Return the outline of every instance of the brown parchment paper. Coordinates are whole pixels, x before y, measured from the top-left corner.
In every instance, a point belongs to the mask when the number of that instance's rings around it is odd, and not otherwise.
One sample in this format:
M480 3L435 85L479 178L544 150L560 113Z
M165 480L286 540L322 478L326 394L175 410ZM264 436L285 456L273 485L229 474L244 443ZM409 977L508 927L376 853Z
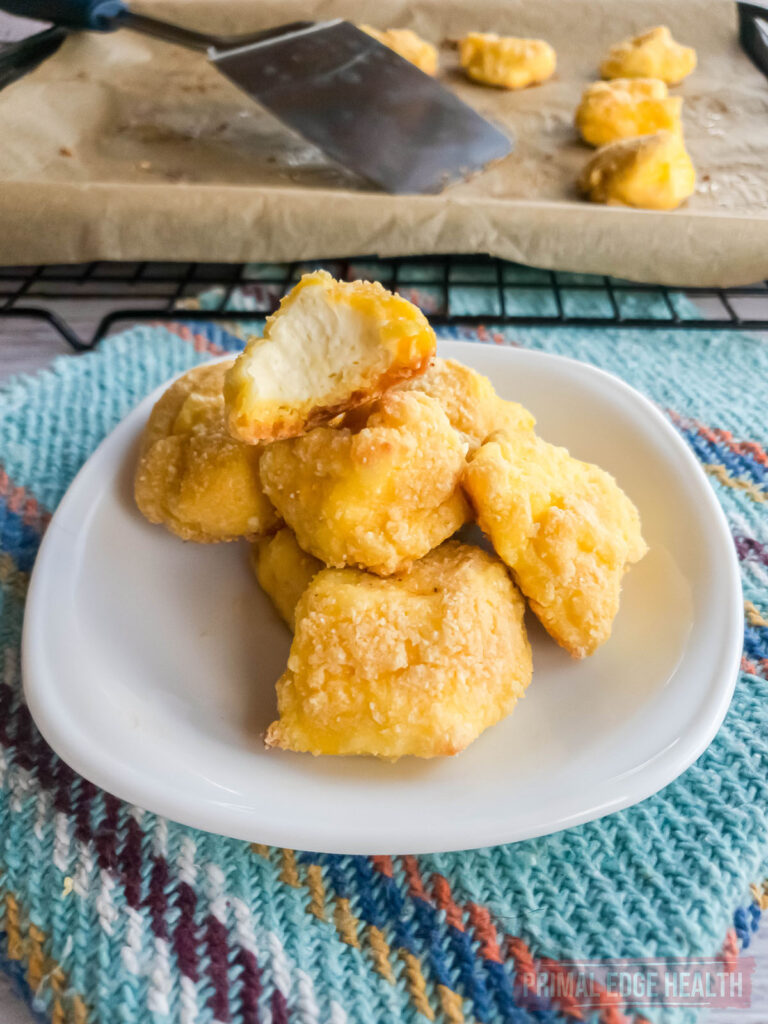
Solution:
M301 18L343 17L380 26L407 26L437 43L476 29L547 38L558 51L558 75L539 87L512 93L469 84L457 73L455 53L447 43L442 46L443 81L481 112L516 134L515 153L480 176L436 196L388 196L364 187L282 126L210 68L203 56L125 31L71 36L53 58L0 94L0 262L9 263L65 262L98 259L129 260L274 261L369 254L483 252L538 266L680 285L737 285L768 277L768 82L737 47L735 6L724 0L159 0L135 4L135 8L195 28L223 33L244 32ZM596 77L598 62L610 43L662 21L683 42L698 49L699 68L682 86L686 139L699 175L697 192L682 209L668 213L595 206L578 199L573 183L591 151L576 140L571 123L583 86Z

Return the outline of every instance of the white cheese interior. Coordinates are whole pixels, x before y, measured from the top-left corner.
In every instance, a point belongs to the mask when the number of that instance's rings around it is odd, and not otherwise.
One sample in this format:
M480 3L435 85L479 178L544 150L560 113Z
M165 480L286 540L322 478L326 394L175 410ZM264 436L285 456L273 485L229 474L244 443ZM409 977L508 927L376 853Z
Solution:
M382 346L377 320L344 302L329 303L325 290L320 285L305 287L297 296L290 308L271 323L269 337L253 350L243 370L249 375L254 398L296 404L307 402L320 405L328 394L332 394L343 384L368 376L371 369L385 362L386 352Z

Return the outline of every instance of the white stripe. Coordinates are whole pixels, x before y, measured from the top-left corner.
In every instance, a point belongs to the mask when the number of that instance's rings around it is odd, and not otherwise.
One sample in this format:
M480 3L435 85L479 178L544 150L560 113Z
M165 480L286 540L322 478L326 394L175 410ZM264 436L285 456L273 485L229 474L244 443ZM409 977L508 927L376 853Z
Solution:
M273 974L275 985L287 999L289 993L291 989L291 980L289 966L281 941L275 933L267 930L264 934L268 954L271 958Z
M259 959L250 909L242 899L233 897L231 903L235 921L235 934L237 942L241 947L255 956L258 962Z
M166 818L162 817L158 817L155 821L155 826L153 838L153 849L156 856L164 858L167 858L168 844L168 823Z
M197 1001L195 984L191 979L182 974L180 981L180 1024L193 1024L197 1019Z
M54 819L54 841L53 858L55 866L64 874L68 874L70 867L70 855L71 845L70 824L67 815L62 812L56 812Z
M102 929L110 936L114 933L114 925L119 917L112 898L112 892L115 887L115 881L107 870L101 869L100 874L101 885L96 900L96 907Z
M34 835L39 841L43 841L45 837L45 827L50 819L51 813L52 797L50 792L41 788L38 792L36 817L33 829Z
M90 889L91 877L94 870L94 859L92 851L88 843L80 843L77 867L73 877L73 889L80 898L86 900Z
M10 791L10 811L17 813L22 812L25 800L30 796L33 791L33 782L30 774L27 770L17 766L8 776L7 784Z
M127 919L124 944L121 950L121 957L123 964L128 971L137 976L141 974L140 959L141 961L143 922L141 916L134 908L127 906L123 912Z
M170 1012L169 999L172 987L170 967L170 954L167 941L160 938L155 938L155 953L150 978L150 987L148 993L148 1009L153 1013L167 1016Z
M319 1020L319 1008L315 998L313 984L308 974L300 968L296 969L298 998L297 1005L300 1012L302 1020L310 1024L316 1024Z
M195 884L197 873L195 862L196 845L193 839L189 835L185 835L181 838L179 855L177 864L179 873L180 880L192 886Z
M347 1016L342 1006L334 1000L331 1000L330 1007L331 1011L330 1024L347 1024Z
M209 862L206 866L207 883L210 911L222 924L227 925L227 901L224 893L225 881L225 874L217 863Z

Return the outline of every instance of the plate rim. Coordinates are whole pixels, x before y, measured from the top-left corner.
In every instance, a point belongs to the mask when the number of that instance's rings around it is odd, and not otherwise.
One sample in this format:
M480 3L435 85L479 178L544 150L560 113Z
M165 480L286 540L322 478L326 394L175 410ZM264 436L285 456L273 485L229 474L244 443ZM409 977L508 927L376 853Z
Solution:
M84 778L122 800L189 827L247 841L255 840L279 847L315 849L319 852L351 854L421 854L460 851L516 842L552 834L617 812L653 796L689 768L712 743L728 711L739 674L743 647L742 626L742 587L738 560L724 510L695 455L653 402L618 376L586 362L567 356L511 346L492 346L508 358L521 357L544 364L564 365L573 372L597 376L635 403L660 428L699 486L713 536L717 538L727 571L728 593L720 596L729 621L723 625L728 640L720 650L709 680L723 680L704 704L698 703L688 719L691 724L708 708L707 728L697 731L695 741L688 739L690 727L680 741L659 753L641 775L641 784L602 801L598 806L589 806L548 823L519 830L501 814L492 824L462 841L430 819L429 835L404 847L345 835L336 843L312 841L292 822L246 824L245 815L227 817L226 808L209 802L205 824L195 811L200 803L192 793L162 786L162 781L130 768L129 773L70 716L74 731L63 727L64 716L56 717L57 703L48 699L57 689L47 685L40 633L45 614L45 566L60 532L58 524L74 497L84 475L93 471L92 463L118 432L129 433L144 410L148 410L172 381L191 368L174 375L136 404L94 450L75 475L54 512L37 553L30 580L22 628L21 656L23 689L28 708L42 736L64 762ZM461 358L459 352L477 348L482 342L440 338L438 348L450 347L446 357ZM231 353L209 361L220 362L237 354Z

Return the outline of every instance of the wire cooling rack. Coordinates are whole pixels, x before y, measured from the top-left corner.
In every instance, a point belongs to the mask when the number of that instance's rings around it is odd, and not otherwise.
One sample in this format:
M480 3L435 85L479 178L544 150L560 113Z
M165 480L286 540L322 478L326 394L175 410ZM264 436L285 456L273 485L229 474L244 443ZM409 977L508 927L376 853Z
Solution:
M606 277L540 270L501 260L476 256L427 257L392 259L361 259L285 264L120 263L101 262L73 265L0 267L0 317L43 321L74 350L87 350L124 322L186 320L248 321L272 313L284 293L307 270L322 266L341 279L370 278L417 300L434 324L506 326L656 327L706 329L768 330L768 281L733 289L705 288L678 290ZM92 305L95 313L86 329L82 326L83 311ZM77 316L61 311L74 306Z

